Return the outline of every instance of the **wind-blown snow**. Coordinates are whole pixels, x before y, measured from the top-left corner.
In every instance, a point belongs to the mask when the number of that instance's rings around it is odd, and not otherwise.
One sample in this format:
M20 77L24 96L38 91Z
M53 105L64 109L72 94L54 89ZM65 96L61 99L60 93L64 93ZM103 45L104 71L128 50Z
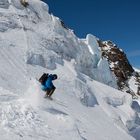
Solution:
M116 81L109 68L108 62L104 59L101 58L101 51L99 50L96 38L92 35L87 35L86 39L78 39L75 35L72 30L63 27L61 21L56 17L48 13L49 6L41 1L33 0L29 0L29 5L26 9L21 5L19 0L0 0L0 102L0 134L2 140L9 140L10 136L14 140L24 139L27 140L64 140L68 139L73 140L133 140L133 136L138 140L139 122L139 114L138 110L139 106L139 101L132 102L131 96L108 86L116 87ZM57 86L52 101L43 98L45 94L40 88L40 85L36 79L44 72L55 73L58 75L58 79L53 84Z

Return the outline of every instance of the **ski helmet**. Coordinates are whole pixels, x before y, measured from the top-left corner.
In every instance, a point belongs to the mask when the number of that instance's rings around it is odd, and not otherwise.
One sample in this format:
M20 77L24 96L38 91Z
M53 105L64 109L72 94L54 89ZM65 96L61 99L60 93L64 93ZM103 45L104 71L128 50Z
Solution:
M53 74L53 80L56 80L57 79L57 75L55 74Z

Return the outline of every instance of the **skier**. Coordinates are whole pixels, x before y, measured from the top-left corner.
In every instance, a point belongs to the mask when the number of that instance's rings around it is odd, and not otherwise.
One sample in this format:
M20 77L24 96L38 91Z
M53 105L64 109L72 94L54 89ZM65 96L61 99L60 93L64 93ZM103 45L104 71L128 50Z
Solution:
M42 90L46 92L45 99L47 97L51 98L51 97L54 92L56 88L53 84L53 82L52 81L57 79L57 75L55 74L48 74L44 73L39 80L39 81L41 84L41 86Z

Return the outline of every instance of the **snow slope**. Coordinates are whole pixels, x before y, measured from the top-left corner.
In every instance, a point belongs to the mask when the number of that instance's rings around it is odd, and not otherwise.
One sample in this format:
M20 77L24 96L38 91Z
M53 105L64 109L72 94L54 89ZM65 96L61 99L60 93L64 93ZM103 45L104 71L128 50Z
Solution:
M19 0L0 0L0 82L0 135L2 140L9 140L10 136L14 140L74 140L127 140L139 139L139 108L140 110L139 101L133 101L130 95L126 94L115 89L116 87L116 81L109 68L107 60L101 58L101 54L96 39L93 35L87 35L86 39L80 39L75 36L72 30L64 28L58 18L48 13L48 5L38 0L30 0L28 8L24 8L20 3ZM40 85L36 80L43 72L56 73L59 78L54 83L57 87L53 97L53 101L48 100L43 98L45 93L40 90Z
M0 93L1 105L0 111L1 115L0 119L1 125L1 134L7 134L2 136L3 140L8 139L11 135L14 140L21 139L26 139L43 140L47 139L58 140L67 139L80 140L85 139L90 140L94 139L101 140L99 139L106 140L111 139L122 140L130 140L134 138L127 134L127 126L126 128L127 120L131 120L131 117L135 115L133 109L129 107L128 101L130 104L131 97L128 97L124 94L114 89L109 87L83 76L83 80L81 80L73 73L69 67L64 67L60 65L56 71L55 69L54 73L57 71L58 75L65 71L69 72L69 76L65 75L61 76L58 81L55 82L57 89L53 97L53 101L48 100L43 98L44 94L39 88L39 85L36 80L32 79L30 83L29 87L23 96L15 94L5 89L1 89ZM38 72L40 71L40 67L37 66L35 71Z

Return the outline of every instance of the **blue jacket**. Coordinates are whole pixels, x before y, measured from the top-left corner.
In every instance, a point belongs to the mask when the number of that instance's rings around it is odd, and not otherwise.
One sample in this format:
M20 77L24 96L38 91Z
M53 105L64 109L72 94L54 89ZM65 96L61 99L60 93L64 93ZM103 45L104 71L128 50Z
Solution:
M53 78L53 75L51 73L48 77L48 78L45 83L46 84L42 85L41 89L42 87L42 90L48 90L53 88L54 86L52 82Z

